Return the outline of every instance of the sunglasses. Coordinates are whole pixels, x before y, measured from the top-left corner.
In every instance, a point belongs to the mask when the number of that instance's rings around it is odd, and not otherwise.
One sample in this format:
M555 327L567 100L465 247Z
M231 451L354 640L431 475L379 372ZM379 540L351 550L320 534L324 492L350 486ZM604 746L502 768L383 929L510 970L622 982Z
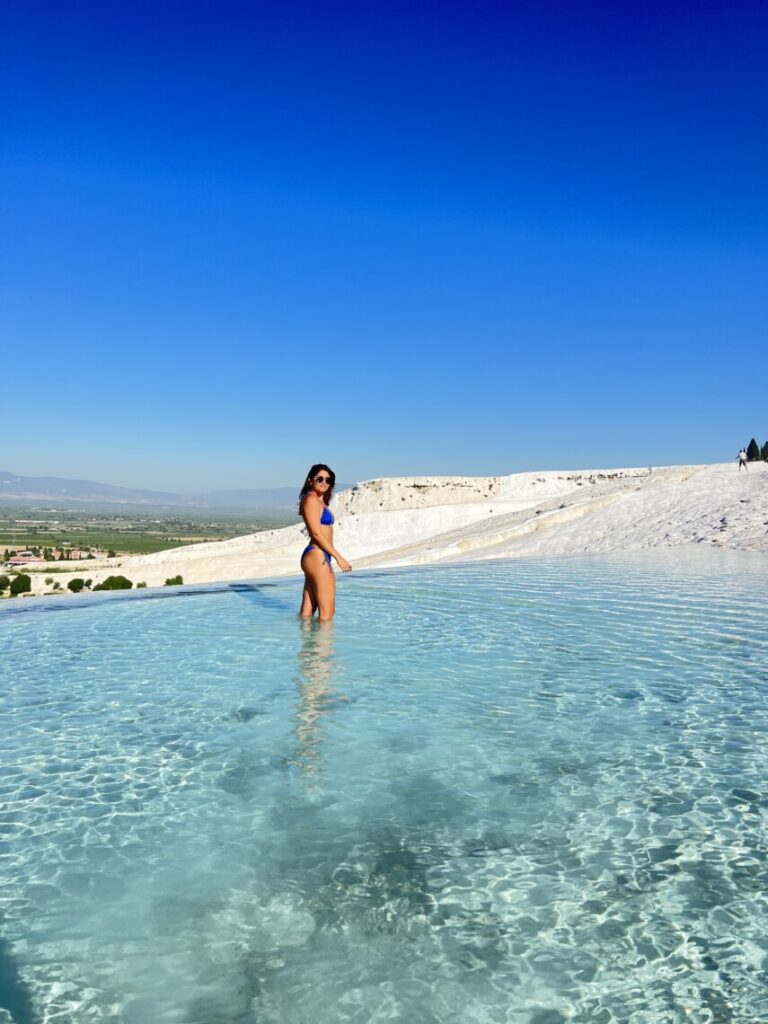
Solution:
M331 478L323 476L317 476L314 478L314 482L319 483L326 483L331 484Z

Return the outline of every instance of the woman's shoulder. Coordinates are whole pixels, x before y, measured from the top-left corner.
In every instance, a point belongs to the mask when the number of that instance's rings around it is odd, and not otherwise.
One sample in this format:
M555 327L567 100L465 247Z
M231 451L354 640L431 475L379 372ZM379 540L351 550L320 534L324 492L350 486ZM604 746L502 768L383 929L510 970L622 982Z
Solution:
M319 502L321 506L324 505L321 498L319 498L314 492L310 491L305 494L301 496L299 506L300 510L304 509L309 499Z

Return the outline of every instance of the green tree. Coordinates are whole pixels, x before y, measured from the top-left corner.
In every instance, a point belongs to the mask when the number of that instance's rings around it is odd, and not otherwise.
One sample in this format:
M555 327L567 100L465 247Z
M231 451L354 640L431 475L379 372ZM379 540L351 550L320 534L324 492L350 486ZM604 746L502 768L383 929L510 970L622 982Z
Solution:
M74 593L79 593L84 588L85 584L84 579L80 578L74 578L69 580L67 584L67 588Z
M756 461L760 459L760 450L754 437L750 442L747 451L747 457L749 461Z
M10 592L13 597L19 594L31 592L31 578L29 575L20 573L13 578L10 584Z
M114 575L106 578L102 583L98 584L93 587L93 591L110 590L131 589L133 586L133 582L122 575Z
M11 579L6 575L0 575L0 593L1 593L10 587Z
M766 441L762 447L760 455L762 460L768 461L768 441Z
M166 579L165 584L167 586L175 586L183 584L183 578L180 574L176 576Z

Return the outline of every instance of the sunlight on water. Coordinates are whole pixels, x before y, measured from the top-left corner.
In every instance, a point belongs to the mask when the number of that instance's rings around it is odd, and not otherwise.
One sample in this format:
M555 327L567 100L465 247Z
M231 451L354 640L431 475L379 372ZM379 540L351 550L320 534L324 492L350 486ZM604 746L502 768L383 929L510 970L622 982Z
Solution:
M335 626L298 623L299 581L243 586L159 600L152 595L18 603L1 616L3 761L0 776L3 846L0 933L0 1021L137 1024L335 1024L346 1022L573 1024L744 1024L768 1019L768 636L768 576L763 558L713 552L651 553L642 556L513 561L343 577Z

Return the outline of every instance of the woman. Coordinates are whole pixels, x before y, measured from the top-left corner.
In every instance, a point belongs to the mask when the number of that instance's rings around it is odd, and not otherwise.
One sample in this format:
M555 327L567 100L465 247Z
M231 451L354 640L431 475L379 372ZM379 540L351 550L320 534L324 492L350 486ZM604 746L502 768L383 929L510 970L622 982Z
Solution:
M311 618L319 608L319 621L331 621L335 612L335 578L330 559L334 557L343 572L349 572L352 567L333 547L333 515L328 508L335 484L335 474L324 463L311 466L300 495L299 511L305 523L311 541L301 555L301 567L306 577L301 608L299 614L301 618Z

